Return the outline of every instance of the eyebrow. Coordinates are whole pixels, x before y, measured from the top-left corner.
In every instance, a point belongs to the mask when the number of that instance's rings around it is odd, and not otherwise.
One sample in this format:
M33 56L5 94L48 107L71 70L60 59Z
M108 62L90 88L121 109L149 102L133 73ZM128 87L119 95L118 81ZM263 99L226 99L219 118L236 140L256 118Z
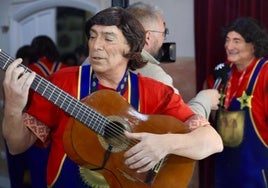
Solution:
M105 35L109 35L115 37L117 37L117 35L113 32L103 32Z
M239 41L243 40L240 38L234 38L234 40Z
M106 31L105 32L101 32L105 35L109 35L114 37L118 37L117 36L114 32L110 31L112 32ZM90 29L91 32L97 33L98 32L94 29Z
M239 37L232 38L227 35L226 38L226 39L239 40L244 40L241 38L237 38Z

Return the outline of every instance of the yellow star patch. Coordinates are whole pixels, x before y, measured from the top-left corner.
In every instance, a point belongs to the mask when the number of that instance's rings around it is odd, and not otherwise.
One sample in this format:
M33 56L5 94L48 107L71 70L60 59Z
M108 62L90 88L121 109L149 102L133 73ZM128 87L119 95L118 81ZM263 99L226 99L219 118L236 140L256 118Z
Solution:
M240 109L243 109L245 107L251 108L252 107L251 102L251 101L253 97L252 95L247 95L245 91L243 91L243 93L241 97L237 98L237 99L240 103Z

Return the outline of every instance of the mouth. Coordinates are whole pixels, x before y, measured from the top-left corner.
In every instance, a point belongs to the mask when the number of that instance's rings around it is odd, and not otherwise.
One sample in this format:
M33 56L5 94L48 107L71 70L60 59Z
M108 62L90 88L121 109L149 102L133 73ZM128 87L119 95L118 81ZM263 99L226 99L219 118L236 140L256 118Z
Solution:
M90 60L95 61L101 61L103 58L102 57L94 56L90 58L92 59Z
M237 55L239 53L236 51L227 51L227 54L230 55Z

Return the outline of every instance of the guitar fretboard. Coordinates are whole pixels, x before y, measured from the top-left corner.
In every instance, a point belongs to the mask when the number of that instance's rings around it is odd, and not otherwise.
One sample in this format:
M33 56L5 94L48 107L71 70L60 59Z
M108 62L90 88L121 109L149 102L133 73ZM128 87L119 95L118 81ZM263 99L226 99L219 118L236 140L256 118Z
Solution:
M57 106L68 114L76 119L97 133L103 136L105 131L105 125L109 124L110 120L95 111L69 94L58 87L54 85L46 79L37 74L36 74L35 78L33 82L30 87L36 92ZM2 50L0 48L0 68L4 71L6 71L8 67L15 59L10 56ZM28 68L22 64L18 65L24 68L26 73L27 72L31 73L32 71Z

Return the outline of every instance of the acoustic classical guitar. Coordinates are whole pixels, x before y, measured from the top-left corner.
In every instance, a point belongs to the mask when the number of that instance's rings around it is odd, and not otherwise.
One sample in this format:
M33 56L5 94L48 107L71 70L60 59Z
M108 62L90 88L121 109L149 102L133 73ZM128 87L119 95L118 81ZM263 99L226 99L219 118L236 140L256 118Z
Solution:
M157 188L182 188L187 187L191 178L194 167L194 161L188 158L175 155L169 155L164 158L152 169L144 173L138 173L134 170L128 168L124 163L124 152L137 143L135 140L130 140L124 136L124 131L137 132L146 132L158 134L175 133L186 133L188 131L184 124L177 119L166 115L148 115L142 114L137 111L121 96L114 91L106 90L97 91L80 101L37 74L31 86L32 89L70 115L70 118L66 126L64 133L63 140L65 151L69 157L81 167L80 172L87 183L94 187L131 188L146 188L150 187ZM5 71L10 64L15 60L0 49L0 60L1 68ZM21 64L28 72L32 71Z

